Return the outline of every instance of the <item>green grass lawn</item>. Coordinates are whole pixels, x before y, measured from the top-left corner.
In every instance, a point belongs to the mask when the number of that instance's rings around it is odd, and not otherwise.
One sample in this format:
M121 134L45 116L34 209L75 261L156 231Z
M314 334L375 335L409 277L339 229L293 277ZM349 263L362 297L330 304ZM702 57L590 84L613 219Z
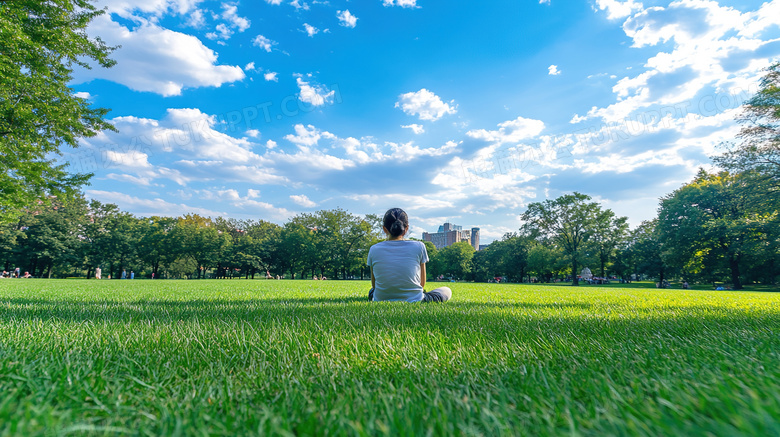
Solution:
M454 300L444 304L366 303L367 282L311 281L213 281L1 280L0 285L0 435L453 435L667 435L780 436L780 293L622 288L480 284L452 284Z

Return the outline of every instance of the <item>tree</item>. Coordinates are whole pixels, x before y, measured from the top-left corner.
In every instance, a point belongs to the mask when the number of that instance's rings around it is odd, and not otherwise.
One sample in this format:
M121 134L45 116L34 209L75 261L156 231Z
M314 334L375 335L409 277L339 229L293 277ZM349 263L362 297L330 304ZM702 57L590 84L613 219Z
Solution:
M312 260L314 247L313 234L314 232L293 218L284 225L280 233L280 243L274 256L279 262L282 271L289 271L294 280L296 273L301 273L302 279L306 271L314 265Z
M176 223L176 219L168 217L162 217L154 216L147 219L143 219L139 221L139 243L137 249L139 259L147 265L151 267L151 273L155 278L159 278L159 270L161 265L167 265L172 263L178 255L178 250L174 245L171 238L171 233Z
M595 221L593 231L590 240L594 252L598 259L600 267L600 277L605 277L607 266L613 259L618 246L626 237L628 233L628 228L627 217L617 217L611 209L601 210L595 217Z
M19 221L12 223L0 223L0 263L4 272L12 269L12 264L18 257L18 253L24 240L25 235L21 228L23 227L23 221Z
M741 275L744 257L769 230L776 225L778 203L767 205L767 195L768 187L759 185L766 180L747 173L733 175L727 172L711 174L701 170L694 180L662 199L659 214L658 230L665 247L663 257L666 262L695 274L715 276L720 269L726 270L735 289L742 289Z
M760 88L756 95L746 102L742 113L736 120L743 125L738 137L741 141L737 146L723 155L715 158L717 163L734 172L742 172L750 170L756 171L773 179L776 186L780 181L780 63L775 63L767 69L767 74L760 80Z
M206 271L218 264L225 253L232 244L230 235L219 231L210 218L206 218L195 214L188 214L178 220L172 231L172 238L181 249L181 254L192 259L197 267L197 279L205 278Z
M109 110L102 108L91 108L87 100L76 96L67 84L71 80L73 65L79 65L88 68L90 59L103 67L110 67L115 63L107 57L112 50L98 38L92 39L86 33L87 23L105 11L98 10L87 0L52 0L48 1L0 1L0 220L7 221L20 214L22 208L32 204L34 200L47 200L50 195L69 196L88 180L89 174L69 174L66 165L59 165L51 157L59 154L62 146L77 147L79 138L95 136L101 130L115 128L103 119Z
M666 242L660 238L658 231L658 220L644 221L631 233L631 255L637 274L645 274L657 278L659 283L663 283L667 276L670 270L664 257L663 256ZM667 253L667 259L677 252L672 248Z
M453 275L457 278L464 278L472 272L472 259L474 256L475 250L471 244L464 241L460 241L444 248L438 253L438 257L441 261L444 271L449 274Z
M550 282L554 275L565 267L566 262L563 258L562 254L560 250L547 244L538 243L532 245L528 251L528 271L529 275L533 275L539 278L544 282Z
M27 264L24 268L34 276L45 276L50 278L56 267L70 267L76 265L80 268L80 257L83 241L80 237L82 233L87 206L82 198L77 197L65 200L54 199L52 203L43 205L28 211L23 220L25 237L21 250L21 260Z
M592 197L576 192L575 193L559 197L553 200L548 199L543 202L536 202L529 205L527 210L520 219L525 222L523 230L529 235L537 235L555 242L563 251L570 261L573 285L578 285L578 268L583 255L582 251L592 232L598 215L602 210L597 202L588 202Z

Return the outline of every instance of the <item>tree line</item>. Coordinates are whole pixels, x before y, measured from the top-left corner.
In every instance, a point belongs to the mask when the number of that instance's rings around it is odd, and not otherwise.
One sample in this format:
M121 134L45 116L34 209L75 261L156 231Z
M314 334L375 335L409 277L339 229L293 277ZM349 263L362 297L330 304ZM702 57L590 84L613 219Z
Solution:
M298 214L282 226L263 220L241 220L219 217L213 218L190 214L179 217L137 217L114 206L77 196L63 199L52 199L26 211L14 222L3 225L1 232L0 261L6 271L18 267L36 277L92 277L97 267L101 268L103 277L119 278L122 271L135 272L135 277L178 278L253 278L259 273L264 277L269 273L295 278L317 275L342 278L366 276L365 261L369 246L380 240L379 218L373 215L357 216L340 209Z

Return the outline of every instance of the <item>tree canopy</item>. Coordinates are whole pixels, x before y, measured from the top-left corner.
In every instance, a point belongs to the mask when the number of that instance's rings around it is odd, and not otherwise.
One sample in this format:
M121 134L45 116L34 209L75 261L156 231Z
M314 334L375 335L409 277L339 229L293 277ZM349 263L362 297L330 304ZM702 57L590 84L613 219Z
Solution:
M760 182L749 173L733 174L726 172L710 174L702 170L693 181L661 200L658 225L660 238L666 243L662 255L666 263L683 267L685 272L711 278L722 276L717 271L722 270L729 272L734 289L740 289L745 255L753 251L762 244L763 237L774 224L777 214L777 205L767 204Z
M94 136L101 130L114 128L104 118L108 109L91 107L87 99L75 95L69 85L75 65L90 69L89 61L93 61L105 68L115 64L108 56L113 49L98 38L92 38L85 32L89 22L105 11L96 9L88 0L55 0L43 1L29 0L25 1L0 1L0 221L7 221L36 200L45 200L49 196L75 193L88 179L90 174L70 174L66 164L58 164L55 159L64 146L77 147L80 138Z
M737 138L741 141L732 150L721 156L715 157L715 162L733 171L740 172L751 170L770 176L774 181L775 185L780 184L780 63L775 63L767 69L767 73L760 81L759 91L743 105L743 111L736 121L743 125Z
M557 198L529 204L527 211L522 215L525 231L532 235L539 235L555 242L564 252L569 259L572 270L573 284L577 284L578 267L584 255L583 250L586 244L593 233L600 217L604 217L599 204L595 202L589 202L591 197L580 193L575 193L561 196Z

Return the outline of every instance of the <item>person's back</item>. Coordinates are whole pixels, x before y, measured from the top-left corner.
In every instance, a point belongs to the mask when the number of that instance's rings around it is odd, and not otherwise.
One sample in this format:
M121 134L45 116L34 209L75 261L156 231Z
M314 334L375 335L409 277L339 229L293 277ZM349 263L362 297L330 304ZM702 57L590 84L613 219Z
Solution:
M388 240L376 244L371 247L367 258L367 265L371 267L371 275L372 287L369 293L369 301L398 301L417 302L422 301L445 302L451 298L451 290L447 287L441 287L429 292L424 291L426 277L425 264L428 260L427 250L422 242L404 240L404 235L409 231L408 215L401 208L392 208L386 212L383 221L383 230L388 236Z
M417 302L423 299L423 289L420 276L420 264L428 262L427 250L422 242L405 240L390 240L375 244L370 248L367 262L372 268L372 272L375 278L374 293L374 300L383 300Z

